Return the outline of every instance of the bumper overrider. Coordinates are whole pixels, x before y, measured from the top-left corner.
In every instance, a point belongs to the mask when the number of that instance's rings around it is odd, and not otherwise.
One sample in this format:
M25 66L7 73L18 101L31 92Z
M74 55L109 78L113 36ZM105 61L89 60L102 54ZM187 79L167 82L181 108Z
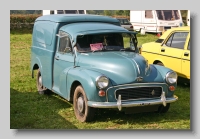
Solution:
M167 103L171 103L177 101L178 99L178 98L175 94L173 97L167 98L165 96L165 92L162 92L161 96L159 96L161 97L156 99L142 100L136 100L122 101L121 99L121 95L118 96L117 102L98 102L88 101L88 106L96 108L118 108L120 112L122 108L125 107L136 107L141 106L158 105L163 104L165 107Z

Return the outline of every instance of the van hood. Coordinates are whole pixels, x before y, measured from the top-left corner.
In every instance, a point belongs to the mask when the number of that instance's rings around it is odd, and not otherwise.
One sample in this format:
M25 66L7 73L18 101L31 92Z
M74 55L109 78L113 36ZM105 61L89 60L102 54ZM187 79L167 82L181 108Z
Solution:
M126 84L136 82L137 77L140 76L144 78L146 77L145 73L146 61L143 56L139 55L139 54L131 52L115 52L111 51L113 52L98 52L84 53L78 54L77 61L76 65L81 67L82 68L93 70L101 73L109 78L112 84L113 85Z

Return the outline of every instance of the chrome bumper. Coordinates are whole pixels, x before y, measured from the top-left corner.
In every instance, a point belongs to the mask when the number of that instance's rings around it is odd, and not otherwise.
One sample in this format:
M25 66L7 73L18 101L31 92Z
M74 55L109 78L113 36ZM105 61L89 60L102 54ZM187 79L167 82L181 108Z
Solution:
M173 97L169 98L165 98L163 93L163 96L161 96L161 99L145 100L137 100L125 101L121 101L121 95L119 95L118 100L117 102L98 102L88 101L88 106L96 108L118 108L119 110L119 112L122 108L123 107L133 107L142 106L155 105L164 104L162 105L166 106L166 103L170 103L174 102L178 100L178 97L174 95Z

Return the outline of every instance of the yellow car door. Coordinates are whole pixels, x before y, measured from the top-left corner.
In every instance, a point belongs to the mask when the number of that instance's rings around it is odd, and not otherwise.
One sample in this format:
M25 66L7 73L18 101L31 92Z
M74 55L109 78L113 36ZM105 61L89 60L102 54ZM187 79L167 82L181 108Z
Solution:
M189 32L187 31L182 31L178 30L171 33L168 38L163 44L160 49L160 58L163 62L164 66L170 68L175 71L180 75L182 74L182 58L184 51L185 42L187 38Z
M185 78L190 79L190 34L189 34L187 39L185 45L182 57L182 76Z

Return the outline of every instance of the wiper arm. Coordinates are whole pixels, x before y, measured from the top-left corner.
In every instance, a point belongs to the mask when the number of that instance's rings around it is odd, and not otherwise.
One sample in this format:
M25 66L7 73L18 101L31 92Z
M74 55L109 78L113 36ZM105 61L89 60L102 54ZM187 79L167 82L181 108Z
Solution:
M120 49L120 51L128 51L135 52L135 50L131 50L130 48L126 48L124 49Z
M100 51L102 51L102 49L100 50L93 50L92 53Z

